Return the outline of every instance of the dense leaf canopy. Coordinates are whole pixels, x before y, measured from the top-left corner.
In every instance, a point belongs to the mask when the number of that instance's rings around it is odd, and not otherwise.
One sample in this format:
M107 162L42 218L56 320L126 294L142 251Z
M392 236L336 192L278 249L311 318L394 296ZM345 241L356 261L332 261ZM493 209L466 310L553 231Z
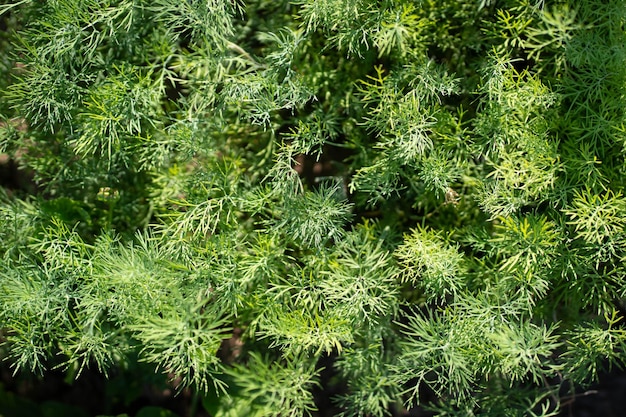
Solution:
M560 399L597 378L604 367L623 364L625 357L626 233L626 2L590 0L283 0L24 0L0 5L0 146L5 159L19 167L19 181L7 182L0 197L0 354L17 373L61 369L76 378L89 367L107 375L115 370L137 370L142 362L170 377L179 390L188 387L213 400L205 402L214 416L307 416L317 408L313 391L339 392L331 399L342 416L384 416L418 404L444 416L547 416L559 413ZM334 376L322 382L322 371Z

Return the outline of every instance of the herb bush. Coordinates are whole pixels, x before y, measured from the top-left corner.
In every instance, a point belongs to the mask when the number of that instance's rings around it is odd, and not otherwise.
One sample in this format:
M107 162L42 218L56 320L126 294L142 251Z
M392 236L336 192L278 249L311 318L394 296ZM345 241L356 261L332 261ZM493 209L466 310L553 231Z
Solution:
M626 3L622 1L440 0L249 0L23 0L0 5L3 30L0 40L0 143L5 156L20 167L21 184L3 189L0 200L0 312L2 356L15 372L43 374L59 368L75 379L89 368L104 374L148 368L167 375L177 389L193 389L213 416L306 416L318 409L313 392L337 392L330 398L338 416L382 416L420 405L442 416L550 416L607 367L623 365L626 336L621 320L624 313L626 237L625 156L626 128Z

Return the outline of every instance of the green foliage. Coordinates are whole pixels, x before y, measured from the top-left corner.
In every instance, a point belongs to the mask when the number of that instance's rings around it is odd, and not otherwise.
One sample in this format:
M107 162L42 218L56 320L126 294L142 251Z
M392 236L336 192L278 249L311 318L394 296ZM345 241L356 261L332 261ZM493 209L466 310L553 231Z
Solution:
M463 275L462 267L463 257L456 249L451 247L436 233L432 231L428 231L418 227L411 234L404 237L404 242L397 248L395 253L400 262L402 281L409 282L414 285L421 287L429 299L443 298L447 295L454 295L463 290L464 285L462 281Z
M315 379L316 375L315 364L311 362L309 358L301 357L296 357L283 363L273 363L251 352L249 366L238 366L228 372L232 376L234 388L238 390L237 396L242 403L249 407L248 412L252 415L277 416L284 414L295 417L309 415L315 408L310 388L317 383ZM233 410L229 410L225 415L241 415L233 414ZM236 407L242 407L238 403Z
M191 389L213 416L311 416L330 391L337 416L385 416L404 407L426 407L441 416L549 416L559 414L564 389L595 382L607 367L625 365L626 337L623 321L626 292L626 204L624 200L626 140L626 3L596 1L322 0L266 1L26 0L0 5L0 164L20 168L0 194L0 354L15 374L61 370L72 380L91 368L110 377L146 366L166 376L177 390Z

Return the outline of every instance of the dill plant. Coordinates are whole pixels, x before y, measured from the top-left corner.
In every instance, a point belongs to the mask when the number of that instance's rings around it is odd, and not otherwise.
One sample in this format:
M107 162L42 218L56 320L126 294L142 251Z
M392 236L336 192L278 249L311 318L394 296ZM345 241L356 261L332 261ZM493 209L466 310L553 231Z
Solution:
M331 0L264 1L25 0L1 4L0 65L0 145L31 185L4 189L0 197L0 290L1 356L15 374L61 369L77 378L89 367L107 375L141 362L172 377L177 389L193 388L213 416L312 416L323 393L341 389L332 399L341 416L386 416L417 405L447 416L551 416L560 412L561 398L598 379L605 368L624 365L625 229L626 3L583 1Z

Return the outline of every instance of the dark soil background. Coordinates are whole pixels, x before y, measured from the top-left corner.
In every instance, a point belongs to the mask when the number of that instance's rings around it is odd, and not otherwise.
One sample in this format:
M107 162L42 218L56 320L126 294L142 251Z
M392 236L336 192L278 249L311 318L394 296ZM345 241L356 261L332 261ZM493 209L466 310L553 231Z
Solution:
M593 385L585 390L579 390L576 397L563 407L560 417L626 417L626 372L620 368L614 370L600 375L599 383Z

